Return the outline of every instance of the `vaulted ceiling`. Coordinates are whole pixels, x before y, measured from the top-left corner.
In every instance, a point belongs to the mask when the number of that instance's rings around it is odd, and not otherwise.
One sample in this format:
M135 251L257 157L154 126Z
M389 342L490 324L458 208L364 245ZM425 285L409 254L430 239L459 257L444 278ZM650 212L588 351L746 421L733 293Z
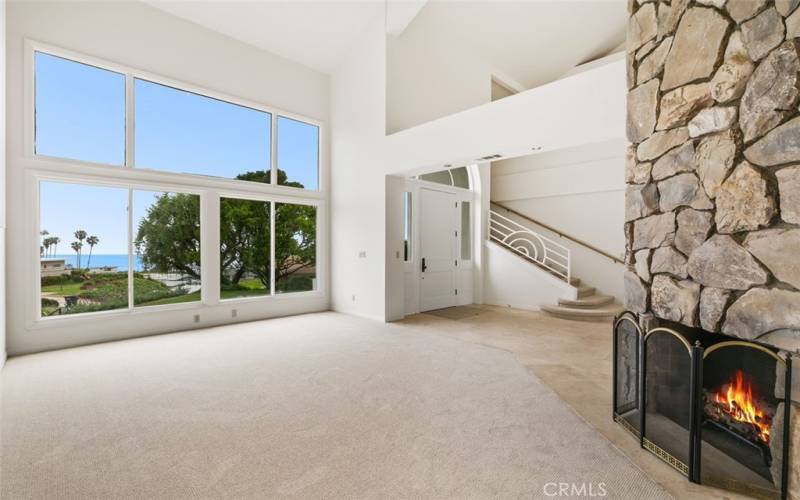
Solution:
M164 11L326 73L335 69L371 23L385 22L389 33L398 34L411 22L424 25L467 46L529 87L557 78L579 63L607 53L624 41L626 13L625 0L525 0L521 1L487 0L472 1L418 0L142 0Z
M384 18L384 3L380 1L361 1L315 0L309 1L259 0L142 0L152 6L210 29L237 39L328 74L336 68L370 23Z

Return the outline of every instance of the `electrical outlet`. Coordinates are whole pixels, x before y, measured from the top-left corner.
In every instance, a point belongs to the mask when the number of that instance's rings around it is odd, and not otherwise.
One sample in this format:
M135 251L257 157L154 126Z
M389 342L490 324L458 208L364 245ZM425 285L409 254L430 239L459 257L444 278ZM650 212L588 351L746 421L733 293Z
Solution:
M356 297L357 296L353 295L350 297L352 298L352 302L355 302L356 301Z
M236 309L232 309L231 312L231 316L232 318L236 318L238 315L238 310Z
M359 258L366 258L367 255L365 250L363 250L359 252Z
M200 321L200 316L199 314L195 314L193 318L194 319L194 323L199 323Z

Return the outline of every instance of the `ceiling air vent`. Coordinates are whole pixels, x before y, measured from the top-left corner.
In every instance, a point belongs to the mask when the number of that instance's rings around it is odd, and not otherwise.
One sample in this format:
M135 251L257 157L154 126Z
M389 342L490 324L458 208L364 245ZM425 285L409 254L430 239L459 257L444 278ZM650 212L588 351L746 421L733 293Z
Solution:
M485 161L498 159L502 158L502 155L498 154L492 154L494 155L490 155L479 158L477 161Z

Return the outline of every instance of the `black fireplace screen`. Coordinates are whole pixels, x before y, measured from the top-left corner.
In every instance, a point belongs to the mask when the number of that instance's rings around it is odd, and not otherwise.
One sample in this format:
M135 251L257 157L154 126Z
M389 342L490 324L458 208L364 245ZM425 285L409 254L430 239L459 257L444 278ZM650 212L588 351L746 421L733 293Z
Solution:
M788 487L787 481L792 357L781 357L777 349L754 342L748 342L663 321L643 335L634 313L626 312L616 319L614 325L614 370L613 419L639 439L642 447L648 449L694 482L713 485L763 498L786 498Z
M639 388L640 380L639 373L640 363L639 348L642 334L635 317L631 314L624 314L615 321L614 340L614 355L615 363L613 404L615 420L638 438L640 434L640 409Z

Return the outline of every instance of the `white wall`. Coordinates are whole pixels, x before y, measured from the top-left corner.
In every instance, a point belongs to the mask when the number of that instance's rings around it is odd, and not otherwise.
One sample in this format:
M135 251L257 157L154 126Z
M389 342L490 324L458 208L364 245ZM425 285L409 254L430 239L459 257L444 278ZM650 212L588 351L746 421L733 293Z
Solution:
M385 141L384 168L387 175L403 172L417 173L439 169L444 164L464 165L475 163L476 158L492 154L501 154L505 157L515 157L529 154L533 147L541 147L541 153L589 144L618 140L625 136L625 66L623 61L616 61L604 66L433 121L388 136Z
M5 364L7 350L6 345L6 296L5 292L6 274L6 259L5 242L6 220L5 213L6 197L5 193L6 157L6 57L0 57L0 369ZM6 55L6 1L0 1L0 55Z
M24 183L24 171L23 127L23 41L28 38L161 75L215 91L307 116L325 122L329 119L329 77L300 65L190 23L138 2L13 2L8 5L7 61L10 78L7 83L8 123L8 208L11 213L24 214L27 195ZM106 318L83 321L77 317L60 319L57 327L41 328L31 324L21 304L33 298L34 284L24 270L25 266L10 266L7 280L8 288L16 292L8 297L8 348L10 355L95 341L102 339L114 339L231 322L231 307L237 307L239 321L328 309L328 294L312 299L292 298L204 307L199 325L193 322L194 311L150 311L133 315L123 320ZM25 217L10 218L7 230L8 262L27 263ZM327 137L322 137L322 158L328 158ZM329 164L322 162L321 178L326 179Z
M624 224L624 139L588 145L541 154L537 154L492 163L492 200L586 242L621 259L624 255L624 234L621 229ZM622 299L624 266L569 240L514 216L503 213L521 224L542 232L570 249L572 256L572 274L601 291Z
M408 283L405 276L409 267L414 264L409 264L404 261L404 193L409 190L407 185L408 181L400 176L385 176L386 208L385 214L386 234L386 283ZM406 298L409 289L404 285L403 287L386 287L385 294L386 311L385 316L387 321L402 319L406 313L408 304ZM416 219L416 211L412 210L412 216ZM412 228L417 225L412 222ZM412 200L417 196L412 195Z
M491 241L485 241L486 267L483 280L483 303L529 310L538 310L541 305L555 305L560 298L567 299L574 299L578 296L576 289L568 284L529 262L500 245Z
M383 149L385 120L385 37L383 24L377 24L365 34L363 39L333 75L331 83L331 305L336 310L380 320L385 320L386 300L385 275L399 276L396 270L388 270L386 256L391 250L385 240L385 208L386 190ZM402 218L402 210L394 216Z
M491 83L492 67L463 46L456 45L437 35L437 31L426 28L425 20L426 8L419 15L400 37L387 36L386 132L390 134L491 101Z
M386 269L396 261L385 261L392 249L386 246L386 217L402 217L402 212L387 215L384 176L389 175L407 175L440 169L444 164L465 165L475 163L477 158L496 153L509 157L526 155L535 145L547 151L619 139L625 135L625 62L620 61L386 136L382 133L386 120L386 64L385 37L382 24L376 23L332 78L332 164L331 223L332 239L332 304L334 309L373 318L387 319L386 311L403 310L404 304L385 304L384 300L397 300L402 294L386 293L387 289L405 288L404 279L394 280L403 274ZM384 234L382 242L375 242L374 234ZM366 257L358 258L361 250L366 250Z

